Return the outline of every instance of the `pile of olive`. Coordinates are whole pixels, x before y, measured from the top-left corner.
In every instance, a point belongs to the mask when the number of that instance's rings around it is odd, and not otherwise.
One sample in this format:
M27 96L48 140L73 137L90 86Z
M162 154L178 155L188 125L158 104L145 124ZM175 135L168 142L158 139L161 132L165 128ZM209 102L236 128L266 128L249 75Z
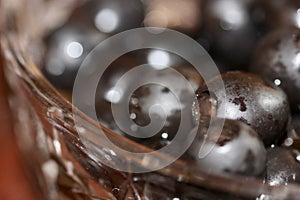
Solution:
M222 74L205 83L197 71L184 59L167 51L154 49L146 49L129 52L115 60L104 73L96 93L96 106L99 122L117 133L127 136L114 121L111 109L111 104L118 104L118 98L112 98L116 92L115 84L126 73L138 65L160 62L182 74L195 90L195 100L190 106L184 98L186 85L176 80L176 75L166 68L157 68L155 73L151 74L153 80L168 80L174 84L175 92L163 86L155 84L147 84L140 87L132 94L128 107L130 118L136 125L129 128L134 132L145 134L138 128L150 123L149 111L154 104L166 108L162 114L157 108L152 113L158 121L166 116L166 120L162 129L152 138L130 138L154 149L158 149L171 143L177 131L182 116L190 122L186 126L187 139L192 131L198 130L195 140L183 158L193 162L204 170L214 173L234 173L264 177L265 184L276 185L298 181L300 165L297 160L300 148L298 140L299 136L300 86L300 1L294 0L204 0L194 1L176 0L172 1L108 0L91 0L80 7L76 8L66 24L51 33L45 40L47 51L43 70L46 77L58 88L71 91L78 70L85 57L98 43L115 34L138 27L157 26L172 28L192 37L206 49L214 60ZM208 126L217 126L224 121L224 127L218 137L207 135ZM199 149L213 146L212 150L206 157L199 159ZM222 78L226 92L226 97L222 97L222 93L216 84ZM133 80L129 80L122 89L126 91L127 84L144 79L146 75L142 75ZM184 8L192 13L184 15ZM94 61L101 63L99 59Z

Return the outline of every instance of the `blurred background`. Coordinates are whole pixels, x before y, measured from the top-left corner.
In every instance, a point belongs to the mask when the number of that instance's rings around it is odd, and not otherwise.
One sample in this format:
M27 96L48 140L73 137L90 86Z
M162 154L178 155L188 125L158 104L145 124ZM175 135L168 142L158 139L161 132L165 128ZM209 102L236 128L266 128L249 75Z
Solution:
M12 123L12 117L8 105L7 97L8 91L7 87L4 80L2 64L0 62L0 200L35 200L35 193L34 189L30 185L30 181L26 174L25 166L22 160L18 150L15 138L14 137Z

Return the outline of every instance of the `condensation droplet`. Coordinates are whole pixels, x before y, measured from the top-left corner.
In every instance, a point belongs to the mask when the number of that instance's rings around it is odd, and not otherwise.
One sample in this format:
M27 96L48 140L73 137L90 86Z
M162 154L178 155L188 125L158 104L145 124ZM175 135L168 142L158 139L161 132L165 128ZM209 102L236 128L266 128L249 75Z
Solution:
M139 99L137 98L131 98L131 104L136 105L139 103Z
M136 119L136 114L135 113L131 113L130 116L131 119Z
M47 111L47 116L50 117L54 117L54 116L60 119L63 119L64 117L62 109L58 108L53 106L54 107L49 107Z
M288 138L285 139L284 144L286 146L291 146L293 143L294 142L293 139L288 137Z
M113 159L108 155L107 154L104 156L107 160L111 161Z
M178 183L179 182L182 182L183 180L183 176L181 175L180 174L177 178Z

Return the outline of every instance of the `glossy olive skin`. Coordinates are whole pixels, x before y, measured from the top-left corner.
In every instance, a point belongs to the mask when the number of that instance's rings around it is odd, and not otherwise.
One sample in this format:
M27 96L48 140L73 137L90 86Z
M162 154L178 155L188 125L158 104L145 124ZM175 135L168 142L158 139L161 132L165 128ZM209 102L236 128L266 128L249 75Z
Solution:
M107 35L98 32L94 30L89 30L78 24L67 23L61 27L50 33L46 40L47 50L44 61L44 65L43 72L49 81L55 86L59 88L71 91L73 87L74 81L78 70L83 60L94 47L96 45L107 37Z
M138 0L121 1L115 0L90 0L85 3L74 10L72 14L65 24L52 32L46 37L45 41L47 48L47 52L46 52L43 71L50 82L60 89L71 91L73 86L76 75L81 64L84 59L96 45L105 39L117 33L142 26L142 23L144 19L144 10L142 2Z
M157 50L146 49L131 52L124 55L113 62L105 71L99 82L96 94L96 108L98 119L103 125L116 132L150 147L156 149L163 147L169 143L177 132L181 119L181 113L188 122L186 130L192 129L195 125L193 121L191 107L192 99L185 99L188 86L191 86L192 90L191 98L193 97L195 92L203 83L203 79L191 65L174 54L169 53L169 60L168 67L163 69L154 68L151 74L145 73L126 79L126 83L122 84L121 88L123 96L122 98L129 98L128 104L124 105L120 102L116 102L110 99L108 94L114 90L119 80L126 75L132 70L137 69L139 65L146 64L151 68L151 54ZM123 124L128 127L131 134L133 132L138 134L142 137L146 137L146 133L140 128L156 122L151 122L149 114L150 109L154 106L161 106L160 110L152 110L152 113L159 122L165 120L165 123L161 130L157 131L156 135L150 138L137 138L130 135L118 126L112 113L111 105L122 106L126 107L122 115L124 118L129 119L131 124ZM128 89L138 82L145 80L151 80L152 83L148 84L139 85L130 95ZM170 70L171 67L174 70L186 80L187 85L179 79L174 71ZM174 91L160 84L163 81L171 84ZM186 104L190 101L189 105Z
M295 111L299 110L300 100L300 96L298 95L300 91L300 67L299 52L300 48L299 44L300 40L300 31L296 29L285 29L283 30L278 30L271 33L263 39L257 47L249 71L256 73L260 75L265 79L273 82L283 89L288 96L291 104L292 109Z
M188 151L196 163L201 169L210 173L216 173L221 174L228 173L232 174L255 175L259 175L263 172L265 165L266 151L263 143L255 131L250 127L242 122L235 120L216 118L212 118L212 120L200 120L198 129L198 133L194 142ZM199 151L208 151L204 154L199 159ZM212 132L208 132L208 126ZM225 123L222 129L222 123ZM217 130L219 126L221 129ZM219 134L216 132L221 131Z
M276 148L271 148L267 150L267 156L266 169L264 177L264 181L266 184L274 186L279 185L289 185L287 184L298 182L299 184L300 178L300 165L299 161L296 160L296 154L292 151L294 150L286 148L280 147L274 147Z
M290 115L289 103L285 94L281 89L265 81L258 76L253 74L235 71L237 72L228 72L221 75L225 87L226 97L221 96L222 92L216 83L220 77L217 77L211 80L207 83L212 89L209 95L217 101L214 115L218 117L239 120L251 126L256 131L263 141L266 146L273 144L277 144L282 138L286 132L288 122ZM200 100L203 96L208 94L207 88L200 88L197 92L198 103L201 104Z
M251 57L252 51L259 36L259 33L252 18L250 8L252 2L245 0L206 0L203 4L203 28L200 35L199 42L206 47L210 54L216 62L218 62L224 67L228 69L241 69L247 66Z
M141 65L146 64L150 64L151 62L150 58L152 53L156 50L148 49L143 50L139 50L130 52L120 57L114 61L108 66L103 75L99 81L98 86L96 93L96 100L95 98L96 106L96 110L98 114L98 118L104 125L113 130L120 133L120 131L114 122L113 117L111 111L111 101L106 97L108 93L117 83L121 78L124 75L129 71ZM184 60L173 54L168 53L166 54L169 58L168 66L181 66L187 64ZM196 73L190 73L186 75L197 81L197 78L194 77ZM137 82L134 79L128 81L132 83ZM178 67L178 69L182 69L185 67ZM188 73L183 71L182 74ZM100 62L99 60L94 62Z

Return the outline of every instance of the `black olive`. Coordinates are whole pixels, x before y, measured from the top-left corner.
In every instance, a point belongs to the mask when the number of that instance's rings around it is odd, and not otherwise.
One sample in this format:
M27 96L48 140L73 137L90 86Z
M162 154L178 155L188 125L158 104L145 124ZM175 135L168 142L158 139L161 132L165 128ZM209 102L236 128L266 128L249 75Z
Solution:
M183 116L187 120L186 127L187 134L195 125L192 116L192 102L194 94L198 87L203 84L203 79L199 74L189 63L173 54L165 51L152 49L147 49L130 52L124 55L113 62L106 70L100 80L96 94L96 108L98 119L103 125L118 133L144 144L152 148L157 149L167 145L173 139L177 132ZM118 123L125 123L126 131L119 127L112 112L111 105L119 106L125 109L118 115L127 118ZM157 132L155 136L147 138L147 133L142 127L155 123L159 123L165 120L164 125ZM153 54L160 54L168 57L168 63L165 63L167 68L161 68L153 62ZM148 64L152 71L146 72L133 77L127 74L134 70L143 64ZM137 83L149 80L152 82L140 85L129 95L129 88ZM139 134L140 137L146 137L146 138L135 138L127 134L129 132ZM120 100L125 98L129 98L128 104L124 105ZM123 77L123 85L117 86L118 81ZM170 88L166 85L160 84L163 82L170 84L173 88ZM188 91L191 85L192 92ZM164 59L160 59L159 62L163 62Z
M206 120L200 121L198 129L198 134L188 152L194 159L196 164L203 170L208 172L222 174L227 173L249 175L259 175L264 169L265 165L266 151L263 143L255 131L247 125L242 122L235 120L213 118L210 120ZM224 122L224 127L219 130L221 126ZM209 133L208 128L211 129Z
M241 69L246 67L250 60L256 42L259 37L259 34L256 26L251 14L250 8L251 4L250 1L242 0L205 0L203 6L203 28L200 33L199 42L201 44L208 50L213 59L223 67L230 69Z
M57 87L63 89L70 91L72 90L76 75L82 62L92 49L102 41L110 36L123 31L143 26L144 14L144 10L142 2L138 0L119 1L117 0L91 0L75 9L73 13L64 25L50 33L46 38L47 51L45 57L43 72L51 83Z
M287 185L290 183L300 182L300 165L299 161L296 160L296 156L292 149L285 148L281 147L276 147L274 148L269 148L267 151L267 158L265 176L264 181L265 183L273 186L280 185Z
M291 104L292 109L295 111L299 110L300 104L300 96L298 95L300 91L300 56L299 52L300 48L299 44L300 40L300 31L296 29L281 29L271 33L263 39L257 47L256 51L253 58L251 67L249 69L250 71L258 74L265 79L273 82L284 90L288 96Z
M43 71L45 75L52 84L60 89L64 89L70 91L72 90L76 75L82 62L84 59L94 47L96 45L100 42L107 37L107 36L98 32L85 29L81 25L76 25L69 23L71 24L66 24L56 30L50 34L46 40L47 49Z
M207 91L206 87L198 89L197 96L199 100L204 97L210 92L210 96L217 102L213 104L217 108L213 108L217 111L211 112L218 117L239 120L251 126L258 134L264 142L266 146L273 144L278 144L286 132L290 114L289 104L285 93L279 88L265 81L258 76L253 74L241 72L228 72L220 75L225 87L226 97L221 96L223 91L216 84L220 77L217 77L211 80L207 83L213 91ZM200 105L200 109L202 101L197 101ZM201 116L201 110L199 110L200 114Z

